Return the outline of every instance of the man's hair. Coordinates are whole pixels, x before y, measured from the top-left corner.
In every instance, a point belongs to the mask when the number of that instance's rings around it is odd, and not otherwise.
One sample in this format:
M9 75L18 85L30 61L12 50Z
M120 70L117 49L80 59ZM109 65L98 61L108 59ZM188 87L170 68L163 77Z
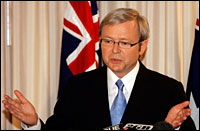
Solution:
M108 14L105 17L102 21L100 25L99 34L100 38L101 37L102 29L105 25L113 25L123 23L129 21L135 20L138 26L138 34L139 40L140 42L144 40L147 40L149 38L149 34L150 30L149 29L149 25L147 19L143 16L140 15L136 10L129 8L119 8L117 9L112 11Z

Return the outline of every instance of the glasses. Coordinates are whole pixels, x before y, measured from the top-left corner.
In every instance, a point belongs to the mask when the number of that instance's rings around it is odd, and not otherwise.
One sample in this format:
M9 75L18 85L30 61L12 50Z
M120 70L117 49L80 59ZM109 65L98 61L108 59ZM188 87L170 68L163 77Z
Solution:
M127 49L132 47L133 46L134 46L139 43L140 43L140 41L135 43L124 42L120 41L116 42L113 40L107 39L100 39L100 43L104 46L112 47L115 43L117 43L121 49L122 48Z

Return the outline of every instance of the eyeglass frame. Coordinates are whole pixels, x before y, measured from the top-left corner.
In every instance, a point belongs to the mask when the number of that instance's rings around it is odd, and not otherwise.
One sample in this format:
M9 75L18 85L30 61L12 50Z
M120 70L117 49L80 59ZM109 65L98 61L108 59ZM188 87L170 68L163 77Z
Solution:
M135 43L125 42L120 41L116 42L113 40L107 39L105 39L101 38L100 41L100 45L104 39L105 40L112 42L113 43L109 45L112 45L108 47L111 47L116 43L118 44L120 48L128 49L136 45L137 44L138 44L143 41L139 41ZM127 44L131 46L127 48L125 48L120 46L120 43L127 43Z

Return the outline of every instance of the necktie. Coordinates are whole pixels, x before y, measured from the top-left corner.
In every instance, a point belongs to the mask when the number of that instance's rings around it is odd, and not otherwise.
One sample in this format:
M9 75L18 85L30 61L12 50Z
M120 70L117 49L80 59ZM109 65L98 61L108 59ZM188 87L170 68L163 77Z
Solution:
M122 81L119 79L116 83L116 84L118 88L118 92L117 96L116 96L111 108L111 113L110 111L111 115L112 125L120 124L121 119L123 115L124 111L126 107L126 101L125 97L123 93L123 89L124 85Z

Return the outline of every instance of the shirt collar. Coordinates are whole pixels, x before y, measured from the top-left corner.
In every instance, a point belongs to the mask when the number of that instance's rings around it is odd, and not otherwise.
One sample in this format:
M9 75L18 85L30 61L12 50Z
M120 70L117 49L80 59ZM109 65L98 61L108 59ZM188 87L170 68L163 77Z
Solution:
M129 81L133 81L134 80L135 82L135 79L139 70L139 67L140 65L138 60L137 63L135 67L127 74L122 78L121 79L124 84L126 89L128 92L131 92L132 88L128 88L128 90L126 87L130 87L125 85L127 85L131 82ZM114 87L114 86L116 82L119 78L111 71L112 70L108 68L107 70L108 84L109 85L111 86L109 87Z
M132 90L133 86L135 82L136 77L139 70L139 66L140 66L139 62L137 60L137 63L135 67L126 75L121 79L125 86L126 90L130 93ZM130 85L132 86L129 86Z

